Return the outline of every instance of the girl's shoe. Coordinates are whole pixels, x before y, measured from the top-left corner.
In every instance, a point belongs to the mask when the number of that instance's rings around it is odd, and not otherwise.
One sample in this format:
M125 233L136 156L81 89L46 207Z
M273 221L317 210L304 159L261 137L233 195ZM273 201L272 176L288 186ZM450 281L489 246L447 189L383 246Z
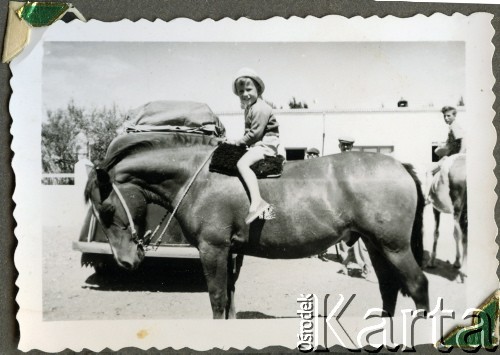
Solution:
M250 211L245 220L245 222L247 225L254 221L256 219L266 211L270 206L266 201L262 200L256 210Z

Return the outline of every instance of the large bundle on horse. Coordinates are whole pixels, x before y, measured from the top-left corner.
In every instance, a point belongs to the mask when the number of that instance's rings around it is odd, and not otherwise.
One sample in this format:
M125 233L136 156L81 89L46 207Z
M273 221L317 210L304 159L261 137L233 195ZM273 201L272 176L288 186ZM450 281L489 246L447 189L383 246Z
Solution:
M219 119L206 104L194 102L178 101L154 101L148 103L133 110L129 113L126 126L127 132L150 132L154 131L173 132L182 132L197 133L221 137L225 137L225 128L222 124Z
M128 113L126 122L124 124L125 131L129 134L119 136L111 142L108 148L105 161L100 164L99 168L107 169L107 166L111 165L120 160L126 155L132 154L132 150L144 145L154 145L157 139L161 138L163 134L168 132L191 133L214 137L225 138L226 131L224 126L220 120L206 104L202 103L187 101L178 101L162 100L160 101L153 101L132 110Z
M139 133L125 136L114 142L102 167L89 177L85 194L108 237L116 261L124 268L134 269L142 262L145 252L143 244L145 206L149 203L156 203L173 212L188 241L198 248L208 287L214 318L235 317L234 291L243 256L248 255L269 258L300 258L317 254L342 239L350 244L361 238L366 245L379 281L384 311L393 315L399 290L411 296L418 308L428 310L429 306L427 280L419 266L422 254L422 225L424 201L420 183L411 169L392 158L380 154L362 153L339 154L299 162L293 161L286 164L280 179L263 179L259 181L262 197L274 205L274 220L257 219L248 226L245 221L249 206L247 192L238 178L208 171L208 162L221 140L215 137L185 133L150 133L155 136L146 141L129 137L143 135ZM239 254L235 261L232 254Z

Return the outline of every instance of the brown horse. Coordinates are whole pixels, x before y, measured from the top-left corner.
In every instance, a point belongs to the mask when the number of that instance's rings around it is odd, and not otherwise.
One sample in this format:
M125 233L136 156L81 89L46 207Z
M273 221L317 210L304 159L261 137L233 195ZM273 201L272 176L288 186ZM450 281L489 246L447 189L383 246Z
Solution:
M428 310L428 282L420 267L423 253L422 238L422 224L424 200L419 181L411 168L385 155L362 153L342 154L286 164L281 178L260 180L261 196L275 206L275 218L271 220L256 220L248 227L244 221L249 205L249 199L242 182L237 178L209 172L206 162L219 143L218 139L200 135L171 133L137 133L117 138L108 149L107 160L89 178L85 193L106 233L115 259L123 268L136 269L145 255L142 240L146 203L157 203L171 211L178 206L175 216L189 242L198 248L206 279L214 318L235 318L234 290L244 254L267 258L299 258L315 255L343 239L351 246L359 237L365 242L378 278L384 309L389 315L394 314L398 291L411 296L418 308ZM233 253L239 255L234 262Z
M441 213L452 213L454 217L454 237L456 245L456 258L453 266L460 270L458 275L459 281L464 282L466 275L468 225L467 208L466 164L466 158L465 154L457 154L449 157L443 162L440 170L434 177L432 185L429 194L429 199L432 203L435 220L434 238L433 249L428 267L435 267L435 263L437 244L439 238L440 216Z

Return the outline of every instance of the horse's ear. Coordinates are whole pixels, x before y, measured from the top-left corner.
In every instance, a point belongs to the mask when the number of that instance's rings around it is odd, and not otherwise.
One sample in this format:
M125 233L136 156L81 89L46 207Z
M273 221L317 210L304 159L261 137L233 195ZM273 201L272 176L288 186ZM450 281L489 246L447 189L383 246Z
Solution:
M98 185L101 203L103 201L108 197L112 190L112 186L109 174L103 169L101 168L96 168L96 174Z

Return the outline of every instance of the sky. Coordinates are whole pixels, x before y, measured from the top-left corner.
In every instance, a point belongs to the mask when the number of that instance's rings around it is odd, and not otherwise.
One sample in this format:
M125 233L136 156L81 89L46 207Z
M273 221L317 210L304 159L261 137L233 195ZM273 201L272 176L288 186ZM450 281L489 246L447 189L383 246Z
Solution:
M311 109L365 109L396 106L402 96L413 107L456 105L461 96L465 96L465 42L346 42L268 43L110 42L46 42L44 47L43 72L43 101L45 110L64 108L70 100L86 108L110 107L115 105L124 112L154 100L187 100L207 103L214 112L240 111L239 99L232 93L231 86L236 72L243 67L253 68L267 85L263 97L277 106L287 108L292 97L307 103Z

